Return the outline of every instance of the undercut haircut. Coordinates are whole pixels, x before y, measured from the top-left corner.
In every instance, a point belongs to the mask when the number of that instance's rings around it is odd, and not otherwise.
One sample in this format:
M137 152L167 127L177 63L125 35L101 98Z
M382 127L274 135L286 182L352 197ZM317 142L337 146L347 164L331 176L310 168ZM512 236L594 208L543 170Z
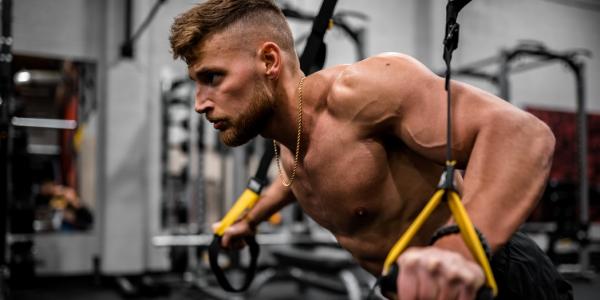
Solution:
M213 34L231 29L242 31L244 39L256 38L260 41L273 41L284 51L295 54L293 36L284 15L278 6L271 0L209 0L197 5L175 18L170 30L170 44L174 60L180 58L190 65L197 59L199 45ZM231 41L246 43L250 41Z

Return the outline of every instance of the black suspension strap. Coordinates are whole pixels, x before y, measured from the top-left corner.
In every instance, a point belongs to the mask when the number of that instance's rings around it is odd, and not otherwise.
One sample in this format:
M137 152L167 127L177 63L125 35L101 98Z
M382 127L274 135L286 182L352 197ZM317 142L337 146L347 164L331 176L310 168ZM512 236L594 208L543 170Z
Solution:
M307 75L311 74L322 69L324 64L324 60L326 52L326 45L324 41L324 37L332 22L333 13L338 0L324 0L318 14L314 20L311 32L309 36L304 50L300 58L300 66L303 72Z
M211 268L221 286L226 290L232 292L240 292L244 291L248 288L252 281L256 272L257 262L260 248L254 237L247 237L245 240L249 247L250 255L250 264L245 270L246 276L241 287L237 288L232 286L226 277L223 269L218 263L218 257L221 250L221 241L226 229L236 222L245 212L253 207L260 197L260 193L267 182L267 172L274 155L274 149L271 141L266 141L266 147L255 176L251 178L246 189L221 221L219 227L215 230L213 240L209 248L209 260ZM308 75L323 68L326 47L323 40L326 32L330 25L337 0L324 0L318 14L313 22L312 29L304 50L300 58L301 70Z
M486 279L486 284L477 292L477 299L490 299L497 295L497 285L489 263L489 258L486 254L482 242L467 213L455 188L454 181L455 162L452 156L452 117L451 110L452 106L451 87L451 66L452 52L458 47L459 25L456 21L459 11L471 0L449 0L446 9L446 27L444 41L444 52L443 56L446 66L445 88L447 92L447 131L446 160L445 169L442 175L438 189L414 221L389 252L384 263L382 275L375 284L380 284L382 291L396 292L396 278L400 271L396 261L406 248L423 224L443 200L448 204L463 240L476 260L483 269Z

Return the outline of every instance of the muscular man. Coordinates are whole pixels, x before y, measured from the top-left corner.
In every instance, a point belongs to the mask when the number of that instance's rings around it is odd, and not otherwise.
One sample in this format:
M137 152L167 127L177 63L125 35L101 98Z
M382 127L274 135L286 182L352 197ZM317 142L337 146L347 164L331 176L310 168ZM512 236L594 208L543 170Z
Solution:
M222 245L228 247L241 237L254 233L255 226L289 203L297 202L308 215L334 235L341 246L349 251L361 266L376 276L380 274L386 254L420 211L435 190L445 163L446 119L446 96L443 80L413 58L400 54L382 54L353 64L332 67L306 77L300 69L290 30L282 13L270 0L208 0L179 16L172 25L170 41L174 57L183 59L187 64L190 77L196 82L195 109L211 122L225 144L232 146L242 145L257 135L274 140L279 150L277 159L282 177L265 190L260 200L244 219L227 229ZM475 225L486 237L494 254L492 265L498 281L501 296L512 299L557 298L561 292L568 294L571 287L561 280L549 261L533 243L522 235L513 235L535 205L545 184L553 153L554 137L546 125L531 115L488 93L463 83L453 82L453 152L458 168L465 170L464 181L457 175L464 204ZM470 299L484 282L483 272L470 255L459 235L446 236L428 247L428 239L437 228L452 222L449 210L442 205L426 223L407 251L397 259L402 268L397 280L399 299Z

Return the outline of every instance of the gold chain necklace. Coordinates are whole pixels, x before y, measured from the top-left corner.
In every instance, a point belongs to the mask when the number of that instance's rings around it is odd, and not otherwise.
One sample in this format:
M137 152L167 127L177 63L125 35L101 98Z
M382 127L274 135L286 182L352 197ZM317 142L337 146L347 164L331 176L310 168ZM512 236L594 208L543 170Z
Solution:
M283 185L287 187L291 186L292 183L295 178L298 165L302 128L302 116L303 90L303 86L305 77L302 77L299 83L298 88L298 118L297 116L298 121L296 145L294 164L291 176L290 175L289 180L286 179L287 173L284 177L284 172L281 166L277 142L273 140L275 156L280 178Z

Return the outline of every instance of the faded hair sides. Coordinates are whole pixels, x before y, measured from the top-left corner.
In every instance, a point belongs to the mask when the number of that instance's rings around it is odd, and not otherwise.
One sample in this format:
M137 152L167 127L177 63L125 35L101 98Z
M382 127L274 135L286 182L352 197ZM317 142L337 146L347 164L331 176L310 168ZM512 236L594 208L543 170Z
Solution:
M292 35L283 13L271 0L208 0L191 8L191 9L176 17L170 31L170 42L172 54L174 59L182 58L189 66L197 57L197 46L211 35L225 30L234 27L244 30L253 30L258 33L258 38L272 41L278 44L283 51L294 52L294 44Z

